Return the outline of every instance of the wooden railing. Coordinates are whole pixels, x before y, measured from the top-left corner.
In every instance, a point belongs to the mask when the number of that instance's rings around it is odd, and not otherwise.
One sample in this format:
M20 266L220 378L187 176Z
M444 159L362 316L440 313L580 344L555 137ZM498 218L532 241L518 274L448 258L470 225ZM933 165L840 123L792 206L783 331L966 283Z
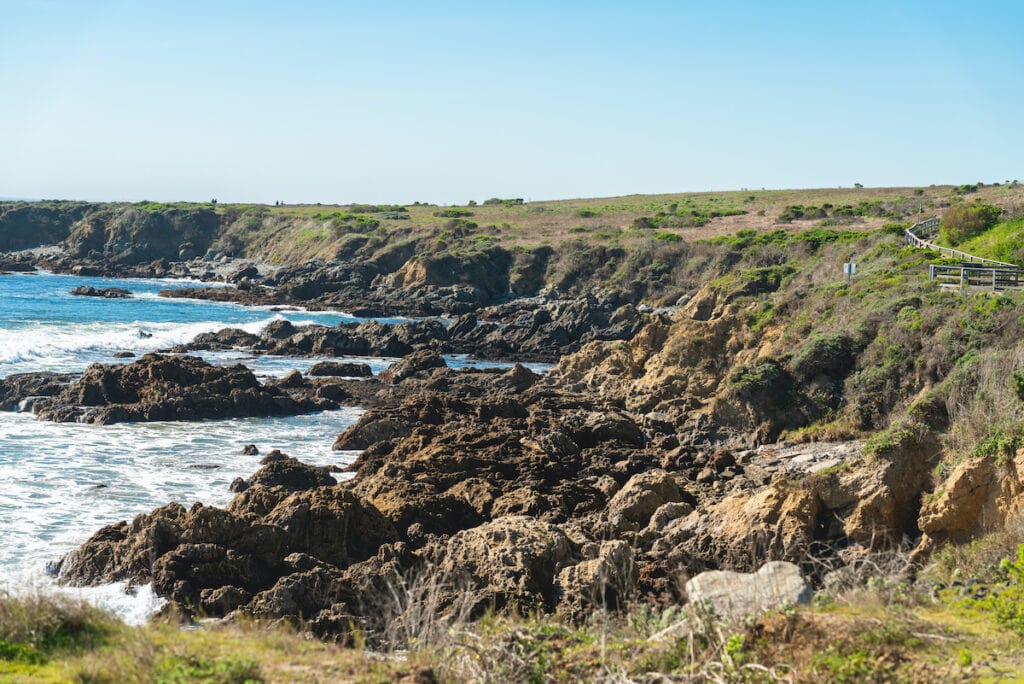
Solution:
M942 286L951 286L961 289L965 287L983 287L995 290L1018 289L1022 288L1022 272L1018 270L972 266L972 265L933 265L929 265L929 280L937 281Z
M962 251L935 244L932 240L939 235L940 218L933 217L916 223L906 230L906 243L911 246L934 250L950 258L960 259L963 263L956 265L929 265L929 280L938 282L941 287L961 289L968 287L983 287L995 290L1021 289L1024 276L1019 266L999 261L975 256Z
M931 241L939 235L939 229L940 221L939 217L933 217L917 223L906 230L906 244L939 252L945 256L973 264L981 264L1009 269L1019 270L1019 267L1013 264L975 256L959 250L938 245Z

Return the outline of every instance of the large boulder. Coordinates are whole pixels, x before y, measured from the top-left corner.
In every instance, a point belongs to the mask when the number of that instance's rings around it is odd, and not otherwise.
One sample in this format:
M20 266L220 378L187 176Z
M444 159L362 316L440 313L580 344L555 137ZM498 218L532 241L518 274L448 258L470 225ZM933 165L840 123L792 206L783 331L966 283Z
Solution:
M563 569L558 575L555 583L559 600L559 609L574 619L583 618L592 607L618 609L623 607L636 586L637 574L633 550L625 541L613 540L601 544L597 557Z
M620 536L627 533L640 531L646 527L652 516L663 504L682 501L682 494L675 478L662 469L653 469L633 476L612 498L605 511L609 533L614 536Z
M282 459L269 462L253 474L247 481L248 486L261 485L265 487L282 487L290 491L299 491L311 489L318 487L336 485L337 481L323 468L311 466L288 456Z
M465 581L474 591L476 605L513 606L525 611L541 606L552 608L556 602L554 580L562 568L573 565L578 561L576 545L556 526L525 516L507 516L456 534L445 545L439 571L457 585Z
M701 573L686 582L686 591L691 603L700 609L705 609L720 617L740 619L766 611L810 602L813 592L796 565L782 561L774 561L766 564L753 574L715 570Z
M264 518L264 523L281 528L287 534L290 550L308 554L325 562L342 567L372 556L382 544L398 540L395 528L376 508L345 487L317 487L317 488L294 493L283 500Z

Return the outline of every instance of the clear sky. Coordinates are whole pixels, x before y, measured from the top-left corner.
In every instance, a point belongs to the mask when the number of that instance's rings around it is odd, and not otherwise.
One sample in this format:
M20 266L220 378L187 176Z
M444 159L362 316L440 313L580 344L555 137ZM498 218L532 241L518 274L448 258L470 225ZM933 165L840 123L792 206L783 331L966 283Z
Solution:
M577 2L207 1L0 0L0 196L46 198L324 202L462 203L494 196L534 199L749 188L907 185L1024 179L1024 1L927 2Z

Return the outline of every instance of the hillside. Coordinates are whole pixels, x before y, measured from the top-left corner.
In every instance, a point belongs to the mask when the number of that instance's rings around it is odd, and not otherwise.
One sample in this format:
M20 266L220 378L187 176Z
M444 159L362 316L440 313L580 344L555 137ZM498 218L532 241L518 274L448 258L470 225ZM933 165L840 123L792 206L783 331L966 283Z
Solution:
M156 213L187 221L215 214L220 225L211 243L218 251L280 263L313 258L332 259L350 256L380 238L392 242L430 236L444 242L468 246L477 243L499 244L506 248L553 246L578 239L608 246L629 245L651 239L672 240L671 234L690 241L748 230L799 230L826 226L870 231L892 222L940 212L954 202L978 200L1006 208L1009 216L1019 214L1024 203L1024 187L1015 182L1001 185L791 190L752 190L529 202L516 199L482 200L480 204L457 206L418 204L406 206L349 205L252 205L165 203L103 204L75 202L0 202L0 225L5 242L0 247L9 250L54 243L70 237L86 244L90 226L111 230L126 223L139 227L140 218ZM964 195L964 187L975 188ZM28 226L45 228L30 231Z
M300 679L319 669L351 676L379 661L368 677L459 680L651 679L655 673L700 681L946 681L1022 671L1014 645L1024 631L1024 551L1019 551L1024 489L1024 293L945 292L926 276L941 255L905 246L903 228L915 219L979 200L1002 210L991 235L1013 238L1024 189L1011 185L726 193L444 207L266 207L52 203L7 205L1 218L10 247L61 243L65 255L12 255L51 266L133 273L208 273L237 285L197 293L241 301L445 313L453 320L301 328L278 322L256 335L233 329L202 335L175 352L232 349L285 356L394 355L403 359L377 377L348 381L290 375L272 383L277 391L330 396L368 410L333 443L336 450L360 452L348 481L278 455L237 488L227 508L167 506L104 529L54 566L65 583L88 586L122 579L148 584L169 601L168 617L223 619L175 647L160 626L128 631L91 616L108 637L69 650L25 630L0 633L16 645L11 670L98 679L224 669L222 681ZM814 602L739 620L707 609L688 581L710 570L755 571L767 561L791 563ZM441 355L456 352L520 360L528 353L558 362L545 376L524 369L465 371L449 368ZM49 401L76 405L82 396L106 397L88 383L114 384L119 373L101 366ZM290 659L297 632L358 647L354 652L313 643ZM150 365L190 364L144 357L125 368L145 385ZM21 379L0 387L14 404L36 391ZM102 661L130 647L146 654L135 666ZM246 632L250 619L286 630ZM856 276L844 279L841 264L857 262Z

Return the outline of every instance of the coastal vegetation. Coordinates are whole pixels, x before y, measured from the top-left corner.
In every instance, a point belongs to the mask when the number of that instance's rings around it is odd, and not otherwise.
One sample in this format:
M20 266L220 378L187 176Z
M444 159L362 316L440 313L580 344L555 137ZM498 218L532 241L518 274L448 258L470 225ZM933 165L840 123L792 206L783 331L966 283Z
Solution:
M1020 184L952 187L715 193L544 202L492 199L464 207L380 206L87 205L60 202L3 204L0 217L10 249L59 245L66 253L37 259L64 268L212 268L226 263L234 288L211 288L205 296L263 303L342 305L358 293L376 293L367 305L449 315L451 327L423 322L297 328L279 321L257 335L231 329L202 336L177 352L230 348L282 355L386 354L405 357L381 376L347 383L292 375L263 389L280 397L300 392L369 409L334 445L360 454L349 484L279 455L238 486L228 508L166 506L127 524L105 528L59 566L64 581L90 585L120 579L152 583L171 603L151 625L129 628L84 605L49 597L5 597L0 606L0 675L56 681L382 681L647 681L658 676L690 681L953 681L1021 674L1024 586L1021 506L1024 501L1024 293L981 290L951 292L928 280L928 265L947 263L937 252L907 247L902 232L921 216L942 215L943 239L977 255L1020 262ZM97 366L38 406L79 406L87 395L105 415L164 415L169 378L200 363L146 356L118 370ZM705 569L757 570L768 559L789 562L814 586L814 601L733 617L692 599L686 582ZM525 370L462 372L448 368L441 351L493 357L538 354L558 363L543 378ZM138 399L153 397L145 413L130 413L125 387ZM0 386L10 403L41 392ZM857 263L856 275L844 277L842 264ZM200 625L182 632L175 619Z

